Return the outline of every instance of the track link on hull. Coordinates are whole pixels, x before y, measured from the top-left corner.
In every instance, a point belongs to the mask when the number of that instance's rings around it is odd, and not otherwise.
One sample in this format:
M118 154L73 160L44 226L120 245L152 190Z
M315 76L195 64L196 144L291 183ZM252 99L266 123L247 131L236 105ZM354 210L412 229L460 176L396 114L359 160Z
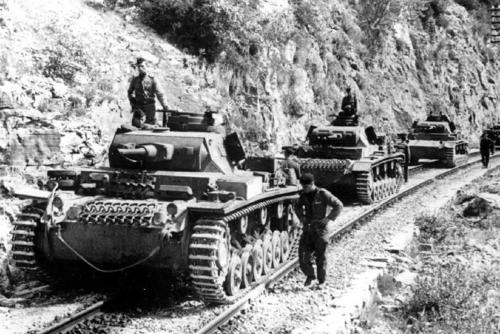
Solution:
M40 221L42 214L34 211L35 210L27 210L17 216L17 220L13 223L14 227L13 231L11 232L12 236L12 259L16 267L29 271L34 271L39 269L35 256L35 234L37 225Z

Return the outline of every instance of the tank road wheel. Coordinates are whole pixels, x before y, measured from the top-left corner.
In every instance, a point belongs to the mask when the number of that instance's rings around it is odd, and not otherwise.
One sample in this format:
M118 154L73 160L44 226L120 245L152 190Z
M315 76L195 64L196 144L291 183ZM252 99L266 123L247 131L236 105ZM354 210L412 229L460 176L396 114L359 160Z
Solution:
M362 203L366 204L370 204L374 202L375 189L375 185L371 171L365 171L357 173L356 178L356 194L358 198Z
M237 254L233 254L230 261L226 280L225 281L225 287L226 291L229 296L233 296L237 295L240 290L241 284L242 286L243 277L242 264L242 260Z
M23 270L36 270L38 267L35 258L35 230L42 214L31 212L25 212L17 215L17 221L12 224L14 224L14 228L12 232L12 259L16 267L17 267Z
M267 223L268 216L267 207L263 207L259 210L258 211L258 222L262 225L260 226L265 226Z
M298 232L297 227L294 222L294 211L293 206L290 202L286 207L286 221L285 219L286 224L285 228L288 233L290 243L294 243L293 242L297 236Z
M241 258L242 270L242 288L246 288L250 286L253 280L253 256L252 252L248 251L245 251L242 256Z
M242 233L240 234L245 234L247 230L248 226L248 216L243 216L239 218L238 223L238 232Z
M452 168L451 167L456 167L455 156L455 147L450 147L452 148L445 148L445 166Z
M278 219L282 219L284 215L284 203L282 202L278 202L275 207L276 213L276 218Z
M256 282L260 282L260 281L262 277L264 262L264 255L262 245L263 245L262 240L257 240L252 249L253 262L252 265L252 275L254 279Z
M228 296L225 291L225 281L231 264L234 265L230 260L230 236L226 225L222 220L200 219L195 224L191 237L188 250L189 268L190 276L194 287L199 296L207 303L223 303L228 301ZM241 265L240 267L240 277L241 275Z
M272 247L271 238L267 234L264 238L262 245L263 253L263 274L267 275L271 271L273 260L273 251Z
M288 233L287 231L282 231L280 235L281 239L282 255L282 262L285 262L288 258L290 254L291 250L291 246L289 238Z
M274 231L272 237L272 242L271 240L272 246L272 267L276 269L279 265L281 261L282 255L282 249L280 232L278 231Z

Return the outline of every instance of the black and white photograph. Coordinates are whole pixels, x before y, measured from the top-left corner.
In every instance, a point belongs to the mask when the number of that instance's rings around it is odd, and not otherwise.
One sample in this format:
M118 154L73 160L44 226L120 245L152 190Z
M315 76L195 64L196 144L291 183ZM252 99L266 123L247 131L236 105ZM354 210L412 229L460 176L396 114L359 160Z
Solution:
M0 333L5 334L435 334L500 334L500 0L0 0Z

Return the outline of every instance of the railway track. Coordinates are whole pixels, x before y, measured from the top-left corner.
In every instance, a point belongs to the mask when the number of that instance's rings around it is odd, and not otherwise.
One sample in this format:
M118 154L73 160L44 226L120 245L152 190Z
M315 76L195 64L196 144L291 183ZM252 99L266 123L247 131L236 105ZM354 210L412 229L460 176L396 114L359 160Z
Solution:
M459 166L449 169L430 178L422 181L382 201L371 208L361 213L335 229L330 236L330 240L338 238L358 224L362 223L388 206L426 186L431 184L438 180L479 163L482 161L476 158L480 152L473 152L468 156L474 160ZM249 302L257 297L267 289L271 287L280 279L294 270L300 265L296 256L293 260L285 264L264 281L257 285L237 302L231 306L196 332L196 334L207 334L212 333L227 322L244 308ZM422 170L423 165L418 165L409 170L411 176ZM498 159L500 154L496 154L491 158Z
M296 254L292 253L293 260L284 264L279 268L270 276L253 287L238 300L226 309L196 332L198 334L205 334L212 333L227 322L241 311L250 301L254 300L259 296L267 289L271 287L282 278L297 268L299 264ZM331 240L338 238L358 224L362 223L388 206L424 187L440 179L481 162L477 157L480 152L471 152L469 157L471 161L459 166L444 171L430 178L423 180L412 186L394 195L364 211L335 229L330 236ZM105 312L106 307L110 305L115 301L111 298L93 304L76 314L55 324L50 327L39 332L44 334L61 333L67 332L79 324L89 320ZM424 165L417 165L411 167L409 171L410 175L415 175L419 173L424 169ZM496 154L491 158L498 159L500 154Z

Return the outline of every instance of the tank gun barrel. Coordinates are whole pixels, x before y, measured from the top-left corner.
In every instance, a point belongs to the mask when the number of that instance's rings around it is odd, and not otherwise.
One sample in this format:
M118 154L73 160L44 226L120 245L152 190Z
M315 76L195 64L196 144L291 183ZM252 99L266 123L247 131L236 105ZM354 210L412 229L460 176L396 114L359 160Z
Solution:
M119 154L129 159L137 161L160 161L171 160L173 153L173 149L172 145L151 144L147 144L139 147L133 148L118 148L117 150Z

